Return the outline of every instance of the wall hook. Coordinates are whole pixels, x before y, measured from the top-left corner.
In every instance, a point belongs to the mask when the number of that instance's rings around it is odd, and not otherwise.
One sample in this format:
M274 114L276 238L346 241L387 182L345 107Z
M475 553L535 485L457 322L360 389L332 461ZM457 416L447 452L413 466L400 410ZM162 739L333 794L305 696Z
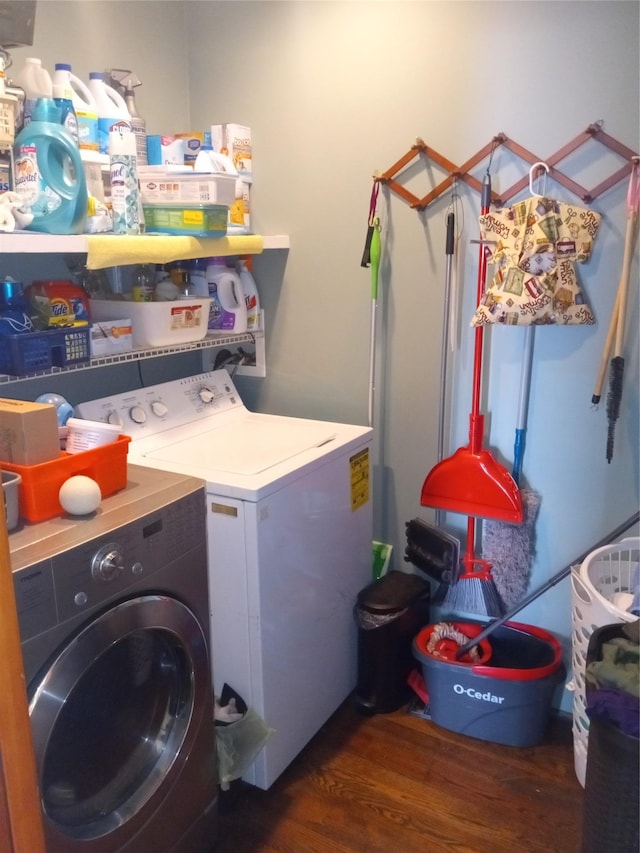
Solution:
M539 168L543 168L547 176L549 173L549 167L546 163L542 161L538 161L532 165L529 171L529 190L532 195L538 195L533 188L534 175L535 171Z

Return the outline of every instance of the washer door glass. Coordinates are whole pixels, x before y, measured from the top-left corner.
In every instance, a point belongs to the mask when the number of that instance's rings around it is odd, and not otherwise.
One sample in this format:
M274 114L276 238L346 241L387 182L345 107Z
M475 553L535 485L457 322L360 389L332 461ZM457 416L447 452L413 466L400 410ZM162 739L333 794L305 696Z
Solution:
M141 810L163 783L170 784L171 768L179 757L191 726L200 724L196 709L202 706L203 691L208 689L208 662L205 639L195 616L181 603L165 596L145 596L119 604L89 624L65 647L39 682L29 705L43 808L48 818L63 832L75 838L96 838L114 831Z

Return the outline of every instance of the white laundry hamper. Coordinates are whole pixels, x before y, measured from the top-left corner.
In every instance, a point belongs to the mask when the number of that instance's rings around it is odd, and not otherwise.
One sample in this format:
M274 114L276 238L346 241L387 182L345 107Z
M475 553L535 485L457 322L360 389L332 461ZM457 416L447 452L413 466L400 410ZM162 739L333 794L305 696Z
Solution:
M571 573L572 601L572 631L573 701L573 723L574 763L576 775L581 785L585 785L589 722L586 712L585 673L589 640L594 630L605 625L634 621L639 617L613 602L620 593L633 595L637 590L640 555L640 537L631 537L593 550L581 564L573 567Z

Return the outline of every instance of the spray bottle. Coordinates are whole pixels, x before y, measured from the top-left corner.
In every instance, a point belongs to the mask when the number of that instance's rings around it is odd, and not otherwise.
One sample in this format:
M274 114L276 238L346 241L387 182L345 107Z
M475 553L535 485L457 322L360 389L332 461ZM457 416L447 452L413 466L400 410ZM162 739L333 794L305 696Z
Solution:
M144 233L144 218L141 205L137 172L135 139L128 122L124 121L112 126L109 135L109 147L111 198L113 217L113 233L135 235Z
M111 69L107 71L111 85L123 96L131 118L130 119L131 126L136 138L136 153L138 167L147 165L146 121L139 115L135 99L135 89L142 84L135 73L129 70L117 69Z

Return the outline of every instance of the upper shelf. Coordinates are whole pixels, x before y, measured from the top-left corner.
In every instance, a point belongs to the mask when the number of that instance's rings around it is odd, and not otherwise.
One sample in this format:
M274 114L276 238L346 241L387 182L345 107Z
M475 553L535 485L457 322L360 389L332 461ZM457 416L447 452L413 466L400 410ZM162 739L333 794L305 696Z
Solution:
M120 236L111 234L81 235L55 235L26 232L0 233L0 253L57 254L87 253L87 268L94 269L138 263L167 263L171 261L202 257L259 254L266 249L288 249L290 244L288 235L263 236L255 235L232 235L215 239L201 239L192 237L151 234L136 236Z

